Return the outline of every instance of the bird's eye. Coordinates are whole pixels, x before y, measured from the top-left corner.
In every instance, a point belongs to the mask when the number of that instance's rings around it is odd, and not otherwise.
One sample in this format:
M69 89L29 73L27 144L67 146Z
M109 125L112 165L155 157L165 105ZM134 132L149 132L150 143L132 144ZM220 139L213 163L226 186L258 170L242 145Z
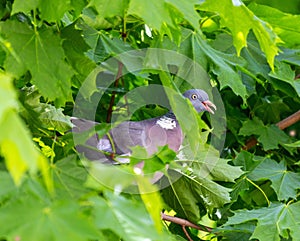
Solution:
M194 94L190 97L194 100L197 99L197 95L195 94Z

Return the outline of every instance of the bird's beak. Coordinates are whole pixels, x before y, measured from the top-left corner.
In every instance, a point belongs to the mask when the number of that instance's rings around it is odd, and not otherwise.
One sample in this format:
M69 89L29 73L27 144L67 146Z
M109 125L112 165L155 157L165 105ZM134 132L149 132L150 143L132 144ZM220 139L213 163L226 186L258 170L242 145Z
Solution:
M216 107L211 101L207 100L208 101L203 101L202 104L203 104L205 109L209 112L213 114L214 114L214 112L217 108ZM215 110L213 110L209 107L211 107Z

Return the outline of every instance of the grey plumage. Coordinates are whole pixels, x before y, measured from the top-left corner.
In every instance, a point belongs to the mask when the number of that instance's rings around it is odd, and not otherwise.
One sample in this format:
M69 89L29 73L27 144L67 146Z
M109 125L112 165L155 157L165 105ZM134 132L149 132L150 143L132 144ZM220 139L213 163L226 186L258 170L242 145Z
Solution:
M141 146L145 148L150 155L156 152L158 147L166 145L171 149L177 152L182 144L184 137L184 135L174 114L171 111L162 116L141 121L127 121L123 122L109 131L109 134L105 135L100 139L96 133L86 141L84 145L77 145L76 147L77 151L84 154L89 160L99 160L105 163L115 163L112 156L124 155L130 155L132 146ZM187 91L183 95L184 97L189 99L197 112L207 111L214 113L211 107L216 109L215 105L210 101L206 92L199 89L192 89ZM74 126L72 130L74 132L83 132L93 128L97 123L92 121L75 118L70 118ZM122 162L122 158L118 158L118 161ZM124 159L124 163L128 160Z

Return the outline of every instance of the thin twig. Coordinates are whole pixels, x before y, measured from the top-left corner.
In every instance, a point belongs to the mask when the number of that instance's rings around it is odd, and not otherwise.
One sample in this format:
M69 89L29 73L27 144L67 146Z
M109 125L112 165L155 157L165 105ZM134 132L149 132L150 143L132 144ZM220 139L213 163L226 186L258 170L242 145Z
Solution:
M189 235L185 227L186 226L182 226L183 231L188 239L189 241L193 241L191 237Z
M276 126L277 126L282 130L294 124L299 121L300 121L300 110L295 113L291 115L283 120L277 123ZM249 140L247 142L243 148L241 149L245 150L249 150L250 149L258 143L257 139L253 137Z
M109 106L107 114L106 122L109 123L111 120L112 115L112 111L115 99L116 91L112 91L112 97L111 97ZM114 82L114 87L118 87L119 83L120 78L121 80L122 75L123 63L121 62L119 62L118 67L118 71L116 77L115 84Z
M205 226L200 226L193 223L187 220L180 218L167 215L163 213L161 213L161 219L167 221L181 225L183 227L189 227L194 228L201 231L210 232L212 231L212 228Z

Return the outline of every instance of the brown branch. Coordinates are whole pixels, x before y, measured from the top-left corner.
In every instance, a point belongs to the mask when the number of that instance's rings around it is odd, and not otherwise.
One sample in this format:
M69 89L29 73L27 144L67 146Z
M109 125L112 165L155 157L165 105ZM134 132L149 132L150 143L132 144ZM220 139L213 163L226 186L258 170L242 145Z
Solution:
M194 228L201 231L210 232L212 231L212 228L204 226L200 226L193 223L187 220L180 218L167 215L163 213L161 213L161 219L165 221L167 221L181 225L183 227L189 227Z
M277 123L276 126L277 126L282 130L294 124L299 121L300 121L300 110L295 113L291 115L283 120ZM258 143L257 139L253 137L254 138L249 139L246 144L242 149L244 150L248 150L250 149Z
M185 227L187 226L182 226L183 231L188 239L190 241L194 241L192 239L189 235Z
M290 126L299 121L300 121L300 110L290 116L281 121L276 124L276 125L282 130Z
M109 106L107 114L106 122L109 123L111 120L112 115L112 111L115 99L116 91L112 91L112 97L111 97ZM114 87L118 87L119 83L120 78L121 80L122 75L123 63L121 62L119 62L118 67L118 71L116 77L115 84L114 82Z

